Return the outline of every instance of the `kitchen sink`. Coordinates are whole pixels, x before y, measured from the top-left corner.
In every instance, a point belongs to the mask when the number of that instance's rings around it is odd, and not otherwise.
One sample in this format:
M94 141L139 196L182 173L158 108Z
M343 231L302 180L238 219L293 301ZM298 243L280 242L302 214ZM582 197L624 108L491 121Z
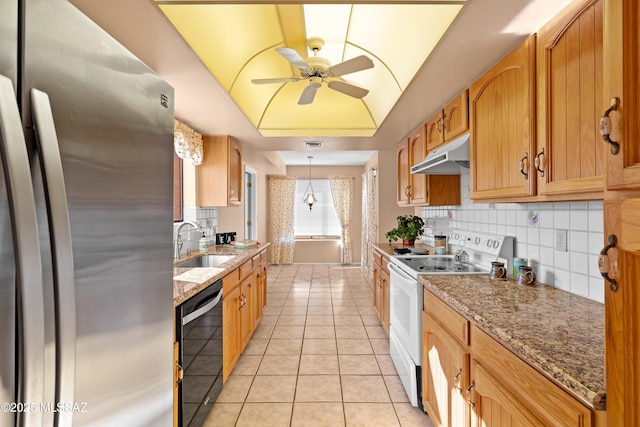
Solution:
M179 268L216 267L230 260L237 255L203 255L182 262L174 265L174 267Z

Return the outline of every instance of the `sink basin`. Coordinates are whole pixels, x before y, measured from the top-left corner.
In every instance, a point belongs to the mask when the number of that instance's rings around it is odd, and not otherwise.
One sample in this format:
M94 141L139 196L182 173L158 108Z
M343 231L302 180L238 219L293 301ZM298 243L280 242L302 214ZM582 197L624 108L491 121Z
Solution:
M174 265L174 267L179 268L216 267L230 260L236 256L234 255L203 255L182 262Z

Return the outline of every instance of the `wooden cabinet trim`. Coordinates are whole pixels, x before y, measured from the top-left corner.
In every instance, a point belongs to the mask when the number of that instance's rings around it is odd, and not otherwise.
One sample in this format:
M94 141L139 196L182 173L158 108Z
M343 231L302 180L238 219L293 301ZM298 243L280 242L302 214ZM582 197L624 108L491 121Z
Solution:
M470 322L465 318L430 292L425 291L423 296L424 300L423 310L426 313L439 322L441 326L447 330L450 335L460 343L465 346L470 344L469 339L469 332Z

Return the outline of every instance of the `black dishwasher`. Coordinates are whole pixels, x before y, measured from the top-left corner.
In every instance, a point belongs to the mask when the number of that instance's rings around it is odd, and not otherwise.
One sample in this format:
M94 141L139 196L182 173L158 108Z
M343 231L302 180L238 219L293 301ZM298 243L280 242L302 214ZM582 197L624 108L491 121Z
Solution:
M186 301L176 308L176 338L180 347L178 360L184 371L184 377L178 388L178 414L179 426L186 427L194 427L202 425L216 400L222 388L223 347L222 314L222 280L220 279Z

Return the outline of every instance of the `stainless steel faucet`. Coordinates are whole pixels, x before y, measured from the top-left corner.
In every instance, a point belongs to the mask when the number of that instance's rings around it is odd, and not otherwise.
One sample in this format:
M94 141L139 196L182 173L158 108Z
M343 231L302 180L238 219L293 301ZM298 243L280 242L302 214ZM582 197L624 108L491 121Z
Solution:
M181 251L183 244L183 242L180 234L182 229L186 225L190 225L196 230L200 230L203 228L195 222L191 221L185 221L177 227L177 235L174 246L174 259L178 260L180 257Z

